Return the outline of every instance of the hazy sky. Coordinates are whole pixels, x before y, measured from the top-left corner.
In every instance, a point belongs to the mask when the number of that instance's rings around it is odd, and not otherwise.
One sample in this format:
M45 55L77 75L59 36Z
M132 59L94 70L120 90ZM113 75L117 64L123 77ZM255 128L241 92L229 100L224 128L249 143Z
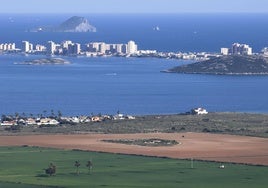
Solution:
M268 0L0 0L0 13L173 13L196 12L255 12L268 13Z

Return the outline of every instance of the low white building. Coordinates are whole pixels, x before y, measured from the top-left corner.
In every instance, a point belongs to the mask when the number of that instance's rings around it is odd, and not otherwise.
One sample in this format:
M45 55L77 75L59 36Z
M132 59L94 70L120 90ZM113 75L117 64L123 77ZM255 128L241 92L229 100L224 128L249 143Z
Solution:
M191 110L191 113L195 115L201 115L208 114L207 110L203 108L202 108L198 107L200 108L195 108Z
M221 48L221 54L224 55L228 55L230 50L228 49L230 48Z

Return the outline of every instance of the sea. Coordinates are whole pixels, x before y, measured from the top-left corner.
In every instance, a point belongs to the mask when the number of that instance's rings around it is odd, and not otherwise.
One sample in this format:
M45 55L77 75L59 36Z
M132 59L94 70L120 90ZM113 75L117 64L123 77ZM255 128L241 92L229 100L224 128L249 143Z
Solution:
M22 65L16 63L47 57L40 55L0 54L0 114L9 114L22 113L35 115L53 110L54 112L61 111L65 115L115 114L119 112L125 114L138 115L161 114L171 114L182 113L196 107L202 107L211 112L231 112L268 113L268 76L201 75L195 74L186 74L164 73L160 71L192 62L183 60L169 59L145 58L99 57L60 57L72 62L67 65ZM125 43L133 39L137 44L139 49L167 52L219 52L221 47L230 47L233 42L250 44L254 52L259 52L268 45L268 14L229 14L89 14L75 15L86 17L97 29L97 33L64 33L42 32L29 32L34 28L58 25L62 22L74 15L68 14L0 14L0 43L16 43L16 47L20 47L22 41L27 40L34 44L45 44L50 40L59 43L66 39L83 44L91 42Z

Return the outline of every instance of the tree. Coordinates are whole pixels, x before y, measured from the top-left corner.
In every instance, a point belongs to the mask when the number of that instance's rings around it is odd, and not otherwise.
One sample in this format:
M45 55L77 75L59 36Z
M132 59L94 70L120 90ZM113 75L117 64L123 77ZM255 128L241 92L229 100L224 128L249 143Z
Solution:
M55 114L53 109L51 109L51 118L55 118Z
M61 119L62 115L62 113L59 109L58 111L58 119Z
M91 173L91 171L93 167L93 164L91 160L89 160L86 165L87 169L88 167L89 173L90 175Z
M75 161L74 167L75 165L76 168L76 172L78 176L79 173L79 169L80 165L81 165L79 161Z
M46 113L48 112L45 110L43 110L44 116L47 117Z
M7 120L7 116L3 114L2 113L1 120L2 122Z
M19 117L19 113L17 112L15 112L15 118L18 119Z
M50 176L51 176L56 173L56 166L52 163L51 162L49 166L46 170L45 168L45 173L49 175Z

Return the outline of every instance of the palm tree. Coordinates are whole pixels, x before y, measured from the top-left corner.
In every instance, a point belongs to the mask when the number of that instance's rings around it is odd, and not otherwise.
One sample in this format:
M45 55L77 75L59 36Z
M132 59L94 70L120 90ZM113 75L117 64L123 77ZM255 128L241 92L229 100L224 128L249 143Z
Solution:
M55 116L54 110L52 108L51 110L51 117L54 118Z
M59 120L62 116L62 113L59 109L58 111L58 118Z
M43 112L45 117L47 117L46 113L48 112L45 110Z
M79 173L79 169L80 165L81 165L79 161L75 161L74 167L75 165L76 168L76 172L78 176Z
M87 168L88 166L89 174L91 174L91 169L92 171L93 165L92 160L89 160L86 165Z
M18 119L19 117L19 113L17 112L15 112L15 118Z

